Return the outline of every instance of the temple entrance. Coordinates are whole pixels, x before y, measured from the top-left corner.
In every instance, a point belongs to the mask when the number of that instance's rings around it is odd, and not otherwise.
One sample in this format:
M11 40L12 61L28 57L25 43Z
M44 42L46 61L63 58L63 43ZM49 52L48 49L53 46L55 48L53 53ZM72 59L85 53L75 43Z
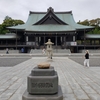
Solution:
M56 45L61 45L61 41L60 37L44 37L46 38L42 37L41 38L40 45L44 45L44 43L45 43L49 40L47 39L51 39L51 42L53 42L55 46Z
M55 37L46 37L46 41L47 43L48 39L51 39L51 42L53 42L55 46Z

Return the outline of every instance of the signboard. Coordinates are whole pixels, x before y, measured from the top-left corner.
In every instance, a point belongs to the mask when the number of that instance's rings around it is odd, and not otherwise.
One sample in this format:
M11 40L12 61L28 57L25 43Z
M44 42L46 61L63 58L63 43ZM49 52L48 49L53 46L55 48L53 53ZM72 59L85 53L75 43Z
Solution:
M77 45L77 42L70 42L70 45L73 46Z

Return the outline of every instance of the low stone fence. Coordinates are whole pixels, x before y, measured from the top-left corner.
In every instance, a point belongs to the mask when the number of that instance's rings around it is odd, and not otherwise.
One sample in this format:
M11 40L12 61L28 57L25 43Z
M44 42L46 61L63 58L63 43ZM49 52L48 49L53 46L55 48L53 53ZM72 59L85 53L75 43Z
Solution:
M19 50L9 50L9 53L11 54L15 53L13 54L19 53ZM6 54L6 50L0 50L0 54Z
M91 49L90 51L88 48L90 54L91 53L100 53L100 52L99 48L98 50ZM79 53L85 53L86 50L80 50Z
M70 49L54 49L53 52L56 53L71 53Z

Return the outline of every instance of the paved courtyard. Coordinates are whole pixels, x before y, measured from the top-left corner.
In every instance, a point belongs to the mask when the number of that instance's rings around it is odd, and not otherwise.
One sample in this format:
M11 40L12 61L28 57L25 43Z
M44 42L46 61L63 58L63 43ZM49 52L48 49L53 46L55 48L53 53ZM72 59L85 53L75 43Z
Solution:
M96 67L84 68L84 66L80 63L79 62L77 63L78 60L76 61L73 59L66 57L53 57L53 61L50 61L51 66L54 66L54 68L57 72L59 77L59 83L61 86L63 93L64 100L100 100L100 67ZM31 72L32 69L37 66L38 63L47 61L47 57L31 57L33 58L28 58L23 60L16 65L13 64L13 67L6 67L0 66L0 100L22 100L22 96L27 87L27 77Z

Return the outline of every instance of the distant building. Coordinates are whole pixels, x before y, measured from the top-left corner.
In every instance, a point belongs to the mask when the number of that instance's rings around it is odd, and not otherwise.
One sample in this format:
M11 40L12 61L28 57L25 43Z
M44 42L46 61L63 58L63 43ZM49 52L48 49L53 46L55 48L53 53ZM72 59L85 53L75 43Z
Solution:
M51 6L48 10L47 8L47 12L32 12L30 11L28 19L25 24L21 25L20 25L9 27L8 28L11 32L12 34L12 32L16 34L16 39L15 37L11 39L2 40L2 38L0 38L1 43L0 48L5 47L5 45L9 48L19 49L20 50L23 46L25 49L27 53L30 49L39 49L45 46L45 44L48 40L49 38L54 44L54 49L70 49L72 53L73 52L80 52L78 51L87 48L92 48L95 46L90 44L94 41L89 41L89 43L87 46L86 39L87 41L86 34L86 33L95 27L92 26L86 26L78 24L75 22L73 16L72 11L66 12L54 12L54 10ZM3 42L5 42L4 46L2 46L3 44ZM99 44L98 47L99 49ZM7 46L6 44L7 42ZM10 42L11 41L13 42Z

